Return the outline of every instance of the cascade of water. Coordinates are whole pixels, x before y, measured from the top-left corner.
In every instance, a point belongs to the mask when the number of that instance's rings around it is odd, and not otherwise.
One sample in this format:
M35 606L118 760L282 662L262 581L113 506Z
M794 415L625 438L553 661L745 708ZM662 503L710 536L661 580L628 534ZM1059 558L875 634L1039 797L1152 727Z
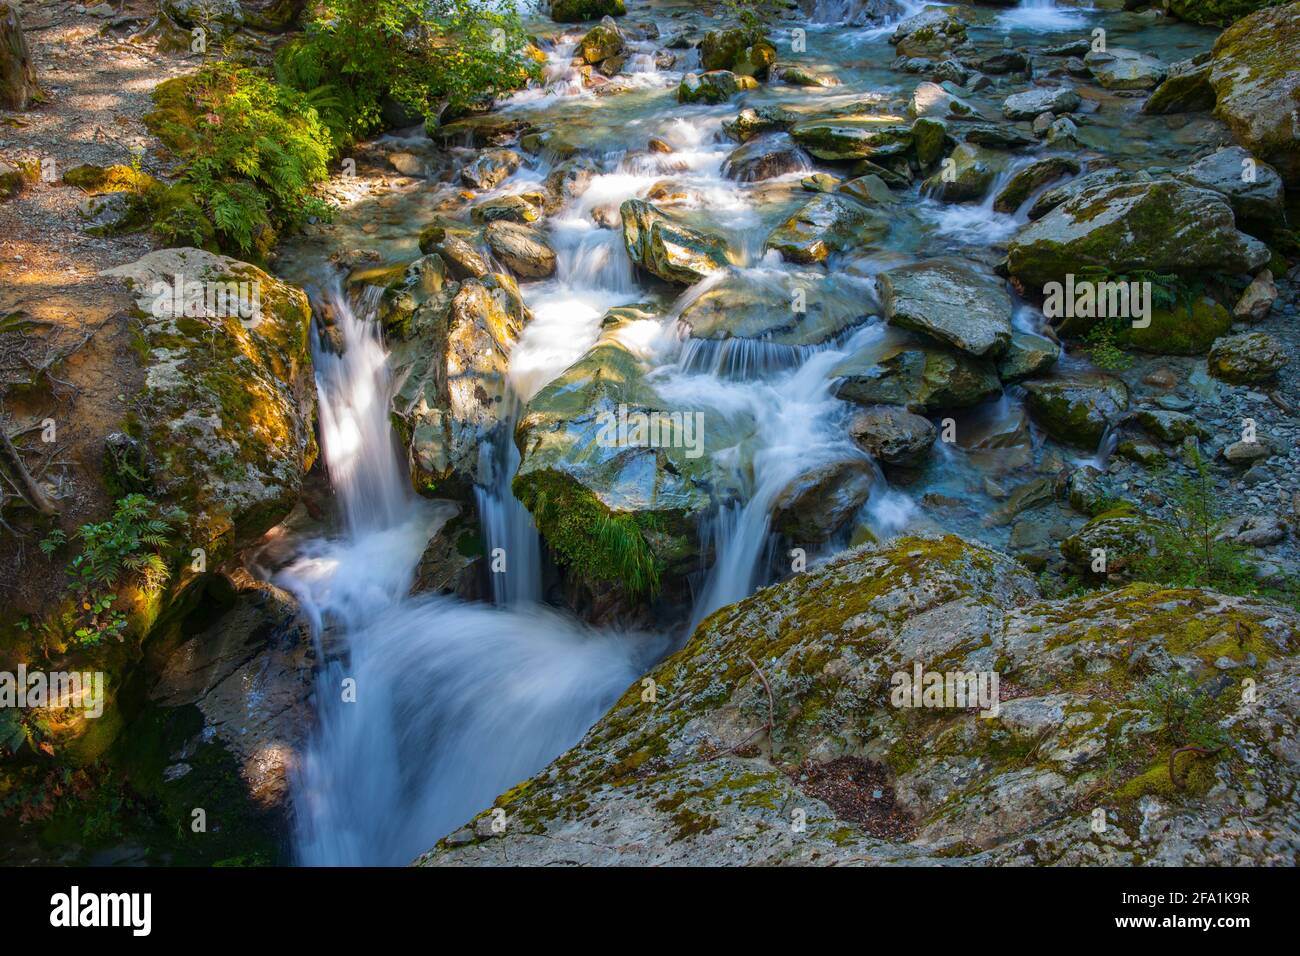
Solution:
M1058 32L1074 29L1084 24L1084 18L1078 11L1057 6L1055 0L1020 0L1019 4L999 15L998 23L1006 29L1018 29L1036 32Z

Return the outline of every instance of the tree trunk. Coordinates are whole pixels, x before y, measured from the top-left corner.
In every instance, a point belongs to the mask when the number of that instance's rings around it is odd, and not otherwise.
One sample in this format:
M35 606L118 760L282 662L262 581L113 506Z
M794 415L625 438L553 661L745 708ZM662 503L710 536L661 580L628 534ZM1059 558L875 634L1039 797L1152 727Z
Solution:
M16 6L0 2L0 108L15 110L25 110L34 98L38 90L35 71L27 44L23 34Z

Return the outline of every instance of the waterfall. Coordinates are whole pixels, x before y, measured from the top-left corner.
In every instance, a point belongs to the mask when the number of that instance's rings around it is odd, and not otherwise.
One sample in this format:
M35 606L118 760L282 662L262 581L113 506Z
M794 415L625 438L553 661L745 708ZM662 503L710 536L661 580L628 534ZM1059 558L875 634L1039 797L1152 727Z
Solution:
M666 648L662 637L595 631L563 615L534 605L516 604L540 595L540 562L517 554L519 530L511 527L513 499L503 502L513 464L505 447L499 482L479 496L501 504L484 508L489 542L505 541L513 562L497 598L510 607L496 608L436 595L409 596L414 569L429 537L448 516L446 509L411 494L386 414L390 388L371 296L358 303L359 315L336 289L327 294L347 346L342 355L316 354L323 455L346 522L342 537L298 541L298 559L275 574L273 581L295 594L320 630L335 628L346 649L321 669L315 693L318 721L293 780L296 859L310 865L404 865L515 784L567 749Z
M1059 32L1075 29L1083 25L1085 21L1080 12L1072 9L1058 7L1055 0L1021 0L1017 6L1000 14L998 18L999 25L1008 30L1023 30L1035 32Z

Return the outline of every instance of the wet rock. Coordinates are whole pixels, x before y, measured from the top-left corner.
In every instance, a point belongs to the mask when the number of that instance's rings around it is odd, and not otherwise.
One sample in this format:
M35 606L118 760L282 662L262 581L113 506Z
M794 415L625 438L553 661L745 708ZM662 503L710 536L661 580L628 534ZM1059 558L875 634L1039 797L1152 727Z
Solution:
M480 566L483 562L483 547L480 531L472 519L464 516L461 504L446 499L431 503L436 524L429 532L429 541L419 560L411 590L411 594L430 593L455 595L467 600L478 599Z
M731 153L723 165L723 176L743 182L759 181L809 169L811 165L806 154L785 133L775 133L750 139Z
M1222 32L1214 44L1210 80L1217 96L1215 115L1227 123L1235 139L1257 158L1272 165L1290 187L1300 183L1300 118L1294 105L1300 95L1300 70L1296 70L1292 53L1300 44L1300 7L1293 3L1262 9L1239 20Z
M1052 503L1056 498L1054 481L1050 478L1040 477L1021 484L1011 491L1005 504L986 516L982 523L987 527L1000 527L1009 524L1021 513Z
M1004 352L1012 336L1011 318L1012 302L1003 282L995 277L978 272L964 264L948 260L929 260L882 272L878 278L885 318L891 325L916 331L978 357L992 357Z
M466 185L479 190L486 190L494 188L518 169L522 162L521 157L512 150L502 149L495 149L483 153L461 171L461 179Z
M1165 79L1169 68L1157 58L1138 51L1109 46L1105 51L1090 51L1084 58L1084 63L1100 85L1107 89L1119 90L1152 89Z
M746 30L733 29L722 31L708 31L699 45L700 62L705 71L725 70L762 81L767 79L769 72L776 60L776 48L764 38L752 41Z
M966 40L966 25L945 8L929 8L908 18L899 23L888 41L895 46L899 55L910 57L923 57L940 60Z
M971 407L1002 395L1002 384L992 366L963 353L925 344L905 333L896 333L860 349L843 359L830 373L838 380L834 391L839 397L863 405L896 405L921 414L939 410Z
M595 65L619 54L624 50L624 39L617 27L601 24L591 29L579 42L577 53L585 63Z
M517 275L527 278L544 278L553 275L556 269L556 254L536 230L514 222L494 221L485 230L484 239L495 256Z
M967 143L961 143L955 148L949 157L953 165L948 169L941 169L925 180L922 188L925 193L944 202L963 202L980 199L986 194L1006 160L1003 154Z
M841 181L829 173L816 173L801 180L801 187L805 190L811 192L832 192Z
M422 237L420 247L422 252L438 254L446 263L451 274L457 279L480 278L486 275L491 271L486 260L474 246L462 237L443 232L436 240L431 237L427 243Z
M596 173L595 164L584 158L565 160L551 170L542 184L548 199L546 206L547 212L554 212L570 200L580 197L587 191Z
M797 121L797 116L778 107L766 106L757 109L749 108L744 109L732 120L723 122L722 127L729 137L738 142L744 143L756 136L767 133L788 131Z
M757 81L751 77L743 76L724 70L715 70L700 74L688 73L682 80L678 88L677 99L682 104L698 103L715 104L724 102L742 90L756 89L758 85Z
M868 498L874 481L874 473L867 462L861 459L848 459L819 466L798 477L778 494L773 504L773 527L793 541L814 543L826 540L858 511Z
M864 411L854 416L849 425L849 432L855 442L882 464L896 466L909 466L918 464L927 457L938 432L928 419L894 406L879 406Z
M1011 126L990 124L977 124L963 127L961 135L965 141L974 145L1006 150L1026 148L1035 145L1035 139Z
M1278 296L1278 291L1271 272L1265 268L1255 277L1234 306L1233 315L1234 319L1253 323L1262 321L1268 314Z
M1014 330L1005 352L998 358L997 367L998 375L1004 383L1010 384L1047 375L1056 364L1060 355L1060 346L1055 342L1043 336L1019 330Z
M859 117L852 116L830 120L816 120L797 123L789 131L797 143L817 158L830 161L878 158L902 154L911 146L911 131L909 127L881 117Z
M1032 120L1044 112L1050 112L1058 115L1072 112L1079 108L1081 101L1078 95L1073 89L1066 87L1056 88L1036 88L1006 97L1002 108L1004 117L1014 120Z
M1088 187L1020 231L1008 245L1008 270L1027 285L1038 286L1093 267L1101 267L1116 275L1149 269L1159 273L1197 274L1203 272L1252 272L1267 261L1270 253L1262 243L1238 231L1230 208L1221 195L1170 179L1145 182L1119 182Z
M942 156L947 147L949 140L945 124L940 121L921 117L914 121L911 128L916 156L922 167L929 167Z
M1067 157L1053 156L1036 161L1016 171L995 197L993 207L995 211L1012 214L1037 190L1053 182L1078 174L1081 168L1078 162Z
M720 342L732 339L762 340L766 344L799 347L821 345L834 340L847 330L865 321L876 308L865 281L842 274L818 272L774 272L754 273L750 272L727 274L682 306L680 321L692 338ZM798 312L790 307L798 294L804 309Z
M765 248L777 250L786 261L808 264L823 262L833 253L866 248L882 239L889 230L889 221L884 215L840 194L820 194L806 204L789 219L775 228L766 240Z
M725 240L693 229L677 221L649 203L634 198L623 202L620 210L625 248L633 263L665 281L688 285L729 267Z
M1280 344L1271 336L1260 331L1219 338L1211 348L1207 358L1209 374L1231 384L1255 384L1271 381L1288 362L1288 356Z
M390 165L397 171L406 176L422 176L425 172L425 163L419 156L408 152L391 153L387 158Z
M478 223L488 223L500 220L506 220L517 223L533 223L540 217L540 209L544 200L540 194L535 193L528 196L522 195L501 196L481 202L471 207L471 219Z
M1090 451L1098 447L1106 431L1117 424L1128 405L1128 391L1122 381L1105 375L1094 375L1026 382L1024 386L1027 394L1026 405L1035 422L1057 441Z
M1216 96L1210 81L1211 67L1209 56L1175 62L1171 65L1167 77L1153 92L1143 105L1142 112L1151 115L1206 111L1214 108Z
M940 119L949 118L979 118L981 114L969 103L937 84L927 82L919 85L913 93L907 107L907 115L913 119L924 117Z
M1075 511L1088 516L1096 516L1112 505L1113 499L1107 487L1103 472L1089 465L1085 465L1070 472L1066 485L1066 496L1070 505Z
M786 66L779 69L779 78L781 82L794 86L809 88L827 88L839 85L839 80L831 74L819 73L797 66Z
M1177 178L1220 193L1227 197L1241 227L1260 235L1267 235L1285 220L1283 201L1283 182L1275 169L1253 157L1241 147L1224 147L1194 163L1184 172L1177 174Z
M1110 183L1131 181L1135 179L1142 181L1149 181L1150 177L1145 174L1133 174L1114 168L1103 168L1088 172L1068 182L1047 189L1035 199L1028 212L1028 217L1031 221L1039 219L1053 209L1090 188Z

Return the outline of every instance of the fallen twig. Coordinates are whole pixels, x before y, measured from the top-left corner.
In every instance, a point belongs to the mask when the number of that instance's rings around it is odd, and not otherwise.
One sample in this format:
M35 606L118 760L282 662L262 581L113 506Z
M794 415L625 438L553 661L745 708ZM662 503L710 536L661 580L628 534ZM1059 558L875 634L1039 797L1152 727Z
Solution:
M1171 753L1169 759L1169 778L1176 788L1182 789L1183 785L1179 780L1176 774L1176 758L1180 753L1187 752L1203 756L1210 756L1216 754L1222 750L1222 746L1211 749L1193 745L1186 745L1174 749Z

